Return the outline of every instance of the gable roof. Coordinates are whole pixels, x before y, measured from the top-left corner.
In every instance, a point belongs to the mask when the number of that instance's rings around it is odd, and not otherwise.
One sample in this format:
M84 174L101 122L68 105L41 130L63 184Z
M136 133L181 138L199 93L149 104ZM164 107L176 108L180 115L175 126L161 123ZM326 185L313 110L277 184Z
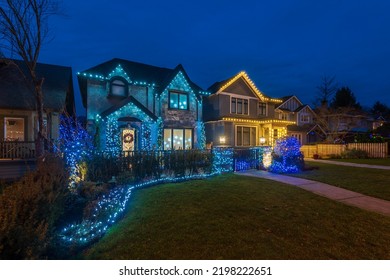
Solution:
M296 114L297 113L301 111L305 108L307 108L311 111L313 115L316 115L316 113L312 110L310 106L306 104L307 105L302 105L295 110Z
M86 108L87 94L87 80L91 78L96 78L105 80L109 80L111 77L110 75L119 65L129 78L131 84L140 84L155 85L157 93L161 93L169 84L176 75L181 71L191 87L198 96L202 90L200 87L190 80L183 66L180 64L173 69L160 67L127 60L118 58L114 58L114 59L107 61L79 73L78 74L78 78L83 104Z
M137 107L153 120L156 121L157 119L158 118L143 105L132 96L130 96L122 100L117 104L111 107L100 114L100 116L104 118L113 113L117 111L117 110L130 103L134 104Z
M26 66L23 61L6 59L0 59L0 108L34 110L36 109L35 95L28 78L24 78L24 76L28 77L28 72ZM65 109L72 114L74 113L74 97L72 77L72 71L71 67L40 63L36 64L36 73L39 78L44 78L43 87L43 103L44 109L49 109L60 112Z
M281 104L276 107L276 109L282 109L281 106L282 108L284 104L288 101L293 98L295 98L298 103L302 105L300 107L304 104L294 95L288 95L290 96L285 96L281 98L282 102Z
M213 94L218 94L222 92L240 79L243 79L246 83L247 85L260 100L275 102L279 103L283 101L279 99L274 99L267 96L257 88L253 81L251 80L245 71L242 71L237 74L223 81L214 83L213 85L209 87L208 91L212 93Z

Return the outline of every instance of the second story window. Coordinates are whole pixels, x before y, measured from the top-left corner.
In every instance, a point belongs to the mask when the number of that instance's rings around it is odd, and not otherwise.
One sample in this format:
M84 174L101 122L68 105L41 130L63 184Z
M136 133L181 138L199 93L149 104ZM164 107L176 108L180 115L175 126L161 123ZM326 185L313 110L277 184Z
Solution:
M279 119L284 120L289 120L288 114L286 113L280 113L279 115Z
M260 102L259 101L258 111L258 115L262 116L266 116L267 112L266 111L266 103Z
M169 108L172 109L184 110L188 110L188 95L187 93L175 92L170 92L169 95Z
M302 114L300 117L300 121L304 123L309 123L310 122L310 118L309 115L305 114Z
M231 99L231 113L234 114L243 114L247 115L249 114L249 110L248 99L232 98Z
M113 79L110 86L110 95L115 96L122 97L126 97L127 95L127 84L123 81L119 79Z

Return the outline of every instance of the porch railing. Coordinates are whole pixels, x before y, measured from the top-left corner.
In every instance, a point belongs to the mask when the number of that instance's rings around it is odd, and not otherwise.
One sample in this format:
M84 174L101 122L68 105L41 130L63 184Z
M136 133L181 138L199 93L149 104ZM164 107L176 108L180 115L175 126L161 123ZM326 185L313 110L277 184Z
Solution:
M35 142L33 141L0 141L0 159L30 159L35 158Z

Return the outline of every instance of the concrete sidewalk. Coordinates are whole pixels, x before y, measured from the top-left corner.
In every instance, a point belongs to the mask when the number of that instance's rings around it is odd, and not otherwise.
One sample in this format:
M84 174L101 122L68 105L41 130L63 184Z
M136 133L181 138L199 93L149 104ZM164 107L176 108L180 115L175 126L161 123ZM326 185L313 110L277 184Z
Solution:
M382 214L390 217L390 201L388 201L372 197L327 184L315 181L299 178L277 174L264 171L251 170L235 172L235 174L240 175L249 176L267 179L295 186L306 190L321 196L366 210Z
M381 169L386 170L390 170L390 166L377 165L363 164L353 163L337 161L327 160L321 160L323 159L318 160L307 158L305 158L305 161L322 163L329 164L340 165L344 166L348 166L364 168Z

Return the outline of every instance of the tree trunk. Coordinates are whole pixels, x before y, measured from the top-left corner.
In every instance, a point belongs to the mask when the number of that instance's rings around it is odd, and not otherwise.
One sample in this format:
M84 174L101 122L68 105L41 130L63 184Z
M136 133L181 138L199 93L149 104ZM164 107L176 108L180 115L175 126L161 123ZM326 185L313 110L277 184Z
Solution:
M43 96L42 87L44 79L42 78L35 82L35 88L36 100L38 119L38 133L35 146L36 146L36 156L38 160L42 160L45 150L45 142L46 136L44 133L43 109Z

